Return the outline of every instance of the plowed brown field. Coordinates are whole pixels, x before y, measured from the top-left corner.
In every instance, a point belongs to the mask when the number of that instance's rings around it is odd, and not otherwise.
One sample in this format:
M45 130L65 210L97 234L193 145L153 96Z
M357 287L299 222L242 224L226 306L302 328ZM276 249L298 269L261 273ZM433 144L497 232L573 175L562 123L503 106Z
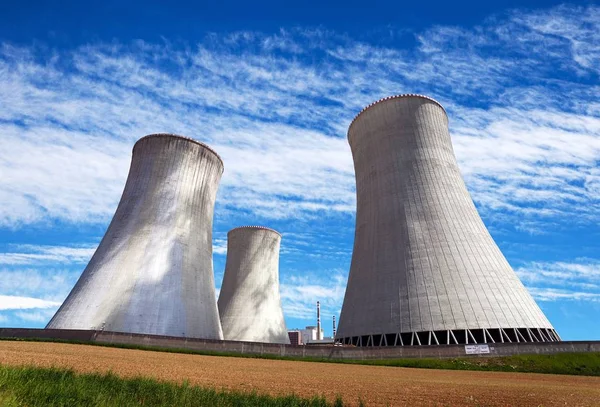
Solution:
M454 371L353 365L193 355L54 343L18 342L0 341L0 364L68 367L80 372L113 372L122 376L147 376L163 380L181 382L187 379L190 383L222 389L232 389L277 395L294 393L303 396L323 395L332 401L340 394L346 403L357 403L360 397L368 406L393 405L541 406L600 406L600 378L517 373Z

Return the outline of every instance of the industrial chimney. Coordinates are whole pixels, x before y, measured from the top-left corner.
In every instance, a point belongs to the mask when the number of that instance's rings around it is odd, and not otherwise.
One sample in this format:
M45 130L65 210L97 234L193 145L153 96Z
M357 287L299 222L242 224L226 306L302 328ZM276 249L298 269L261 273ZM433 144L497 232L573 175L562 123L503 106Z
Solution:
M225 340L263 342L289 344L290 342L286 327L281 303L279 285L279 255L281 235L273 229L257 226L245 226L230 230L228 234L226 267L218 301L218 307Z
M336 333L336 318L334 314L333 319L333 329L332 333L333 332L332 336L334 340L335 343Z
M219 156L205 144L184 137L168 134L155 134L141 138L134 146L130 171L121 199L111 223L94 255L69 295L46 327L50 329L67 329L98 330L212 339L223 339L217 310L212 261L212 240L213 210L218 186L223 170L223 163Z
M317 340L322 340L321 328L320 309L320 303L321 302L317 301Z
M348 134L355 167L357 200L356 229L352 261L337 336L342 343L360 346L413 345L560 341L559 336L518 278L485 227L463 181L452 148L446 112L438 102L425 96L408 94L386 98L367 106L351 123Z

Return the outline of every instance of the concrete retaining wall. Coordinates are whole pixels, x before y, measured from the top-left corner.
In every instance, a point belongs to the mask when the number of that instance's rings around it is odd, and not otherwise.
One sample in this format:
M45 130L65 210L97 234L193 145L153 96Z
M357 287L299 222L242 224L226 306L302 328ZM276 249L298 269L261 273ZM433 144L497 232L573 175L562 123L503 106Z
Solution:
M0 338L28 338L51 339L56 339L70 341L78 341L93 342L97 331L87 330L77 330L55 329L50 330L44 329L14 328L0 328Z
M422 358L447 358L465 356L505 356L519 354L552 354L570 352L600 352L600 341L573 341L538 343L507 343L489 344L489 354L479 355L466 355L465 346L453 345L398 347L372 347L368 348L321 346L300 346L262 343L181 338L175 337L99 331L0 328L0 338L37 338L92 342L107 344L134 345L215 352L231 352L244 354L316 358L361 360L374 359Z

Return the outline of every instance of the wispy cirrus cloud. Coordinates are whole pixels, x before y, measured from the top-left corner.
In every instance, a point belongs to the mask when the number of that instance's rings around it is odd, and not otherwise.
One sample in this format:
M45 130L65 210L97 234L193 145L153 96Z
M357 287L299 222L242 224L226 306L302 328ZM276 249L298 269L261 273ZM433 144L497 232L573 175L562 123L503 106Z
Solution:
M542 301L577 301L600 302L600 262L596 259L579 259L579 262L531 262L515 270L535 299Z
M346 286L346 274L345 270L329 270L322 273L319 273L323 275L318 277L312 276L291 276L282 279L280 287L282 303L285 315L289 317L307 320L316 320L316 302L320 301L322 318L333 315L339 315Z
M49 321L56 311L56 309L48 309L50 310L45 309L39 310L18 311L13 315L23 321L38 323L46 323Z
M0 285L0 311L4 311L4 320L8 320L10 311L10 318L35 323L43 323L48 321L74 285L84 266L91 257L95 249L95 245L55 246L43 245L11 245L8 251L0 253Z
M558 301L562 300L573 301L577 301L600 302L600 292L585 292L553 288L539 288L535 287L529 289L530 292L537 301Z
M5 175L0 183L4 225L36 222L50 218L79 222L104 222L112 215L126 176L131 146L141 135L158 131L181 133L208 142L224 157L226 166L219 198L223 209L242 210L265 219L286 219L324 213L352 213L354 206L352 159L344 135L350 119L362 107L380 96L412 90L437 96L447 107L457 156L472 194L485 210L503 210L542 222L571 210L584 220L597 219L599 174L595 168L600 156L598 136L600 109L594 107L596 90L599 20L598 7L561 7L555 9L497 16L474 28L436 27L416 34L417 46L409 49L379 46L320 30L288 30L271 36L248 31L222 36L210 35L196 45L132 43L94 44L67 51L48 52L4 44L0 51L2 119L0 165Z
M56 265L44 265L44 267L36 268L28 267L6 268L0 269L0 294L8 294L20 296L37 296L43 293L49 299L60 300L64 299L83 270L75 268L75 270L57 268Z
M559 285L572 281L582 281L587 284L600 283L600 261L592 259L581 259L581 262L533 262L521 267L516 270L522 280L530 282L537 282L542 281ZM596 287L600 288L600 285Z
M59 306L61 302L50 301L37 298L24 297L18 296L12 296L0 295L0 311L5 310L27 309L50 308L54 308Z
M572 69L579 74L585 74L590 71L600 72L600 33L598 29L600 17L600 10L594 6L590 8L583 6L575 7L565 5L531 14L527 14L513 17L514 23L523 25L531 30L531 35L517 40L525 47L538 43L540 38L544 39L551 56L558 55L566 49L569 51L569 55L576 65L568 64L563 66L567 69ZM576 14L577 18L571 18Z
M74 286L81 273L89 255L90 248L63 246L26 246L29 251L37 250L38 256L27 258L20 257L17 262L11 255L0 270L0 322L14 325L16 321L23 321L27 323L44 324L48 321ZM1 257L8 253L1 253Z
M227 241L226 237L224 238L214 238L213 241L213 253L217 255L226 255L227 253Z
M96 245L80 246L54 246L32 245L14 245L14 251L0 253L0 265L28 265L45 263L50 262L55 263L84 264L88 262L96 249Z

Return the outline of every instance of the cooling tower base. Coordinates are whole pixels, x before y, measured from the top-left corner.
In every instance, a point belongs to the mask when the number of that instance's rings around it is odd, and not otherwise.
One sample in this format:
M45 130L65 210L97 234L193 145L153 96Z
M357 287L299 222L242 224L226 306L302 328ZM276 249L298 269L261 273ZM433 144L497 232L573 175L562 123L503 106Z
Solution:
M496 328L494 329L468 329L437 331L426 331L367 335L337 338L338 342L347 345L370 347L377 346L403 346L480 344L503 343L557 342L561 340L554 329L540 328Z

